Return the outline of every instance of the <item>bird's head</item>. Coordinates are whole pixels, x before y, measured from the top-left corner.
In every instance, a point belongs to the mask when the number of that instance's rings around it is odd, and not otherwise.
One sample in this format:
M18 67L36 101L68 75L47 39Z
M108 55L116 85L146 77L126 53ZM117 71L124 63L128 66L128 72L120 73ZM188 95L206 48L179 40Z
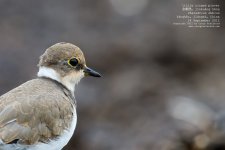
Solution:
M61 83L74 93L75 84L76 84L85 76L101 77L101 75L97 72L92 69L91 69L86 66L86 62L83 53L80 49L80 48L74 45L69 43L62 42L54 45L48 48L45 52L40 58L40 61L38 65L39 67L38 77L45 77L50 78L57 81Z

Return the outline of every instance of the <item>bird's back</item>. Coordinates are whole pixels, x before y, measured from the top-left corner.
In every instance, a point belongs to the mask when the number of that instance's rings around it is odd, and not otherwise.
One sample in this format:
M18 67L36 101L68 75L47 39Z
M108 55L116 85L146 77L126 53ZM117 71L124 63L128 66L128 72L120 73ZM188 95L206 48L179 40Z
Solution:
M18 149L23 149L23 145L27 145L29 148L29 145L44 143L48 143L58 138L63 135L66 130L71 128L71 125L74 119L74 115L75 105L73 97L69 91L57 82L50 79L39 78L37 79L31 80L12 90L5 94L0 97L0 140L3 142L0 145L0 150L8 150L11 146L12 148L16 145L11 143L16 143ZM19 145L22 144L22 147L19 147Z

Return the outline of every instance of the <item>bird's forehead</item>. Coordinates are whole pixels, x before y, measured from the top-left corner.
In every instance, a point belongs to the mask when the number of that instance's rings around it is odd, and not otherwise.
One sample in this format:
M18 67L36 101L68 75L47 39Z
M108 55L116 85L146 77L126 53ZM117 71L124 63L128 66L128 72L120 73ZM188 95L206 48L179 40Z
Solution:
M48 56L57 61L70 59L75 57L75 58L79 59L81 63L85 63L85 59L83 53L80 49L80 48L72 44L68 43L58 43L50 47L46 50Z

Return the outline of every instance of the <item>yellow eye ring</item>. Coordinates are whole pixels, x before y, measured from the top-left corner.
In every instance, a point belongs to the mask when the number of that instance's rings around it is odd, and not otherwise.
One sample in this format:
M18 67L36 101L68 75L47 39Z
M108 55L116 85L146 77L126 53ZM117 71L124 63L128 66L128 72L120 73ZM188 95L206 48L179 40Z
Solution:
M78 59L74 58L70 58L72 59L69 59L67 63L72 67L78 66L76 65L79 63Z

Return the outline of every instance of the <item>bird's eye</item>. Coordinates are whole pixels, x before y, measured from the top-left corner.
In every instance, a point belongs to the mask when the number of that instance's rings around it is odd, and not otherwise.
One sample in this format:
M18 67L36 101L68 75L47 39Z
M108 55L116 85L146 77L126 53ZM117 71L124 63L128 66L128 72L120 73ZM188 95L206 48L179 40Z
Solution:
M75 58L73 58L69 60L68 63L70 65L74 67L75 66L78 64L78 60Z

